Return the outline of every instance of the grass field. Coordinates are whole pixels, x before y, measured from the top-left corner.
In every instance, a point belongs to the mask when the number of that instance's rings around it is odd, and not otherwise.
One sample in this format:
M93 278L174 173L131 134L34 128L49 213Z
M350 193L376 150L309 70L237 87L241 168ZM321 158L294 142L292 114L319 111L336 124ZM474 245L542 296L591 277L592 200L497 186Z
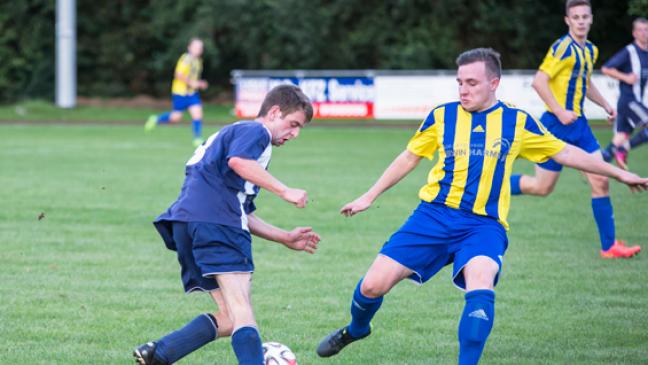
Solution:
M207 295L183 295L175 255L165 249L150 222L176 198L183 176L183 165L192 152L189 127L159 129L146 136L139 126L40 126L0 124L0 364L130 364L132 347L180 327L197 314L213 309ZM324 237L319 252L312 256L296 253L257 238L253 247L257 268L253 285L255 307L264 340L284 342L296 352L301 365L455 364L457 352L456 329L463 304L463 295L451 285L448 267L422 287L403 282L390 293L374 321L374 335L328 360L317 359L314 350L322 336L347 322L351 292L384 241L405 219L418 202L416 193L432 164L426 161L406 179L384 195L373 209L347 220L336 213L342 205L364 191L403 148L412 131L404 129L316 128L316 121L295 141L275 150L270 171L291 186L308 189L312 203L303 211L294 208L265 192L257 199L258 215L279 226L311 225ZM628 261L604 261L598 257L598 238L591 215L589 189L578 173L566 170L553 195L547 198L515 197L512 204L510 242L497 295L495 324L481 364L648 364L648 252ZM611 184L619 237L648 246L645 222L648 194L634 195L616 182ZM236 364L229 339L220 339L183 360L179 364ZM631 153L630 164L637 172L648 176L648 147ZM520 160L515 170L532 172L532 165ZM607 142L610 133L599 130L599 139Z

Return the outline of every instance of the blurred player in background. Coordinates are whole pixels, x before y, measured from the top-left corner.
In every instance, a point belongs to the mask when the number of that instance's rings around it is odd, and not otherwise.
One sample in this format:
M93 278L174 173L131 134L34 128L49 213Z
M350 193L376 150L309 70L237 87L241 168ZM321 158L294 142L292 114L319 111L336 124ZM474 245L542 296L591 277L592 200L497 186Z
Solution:
M614 159L620 167L627 168L627 158L629 150L647 142L648 138L648 108L643 100L645 95L646 83L648 79L648 20L644 18L637 18L633 23L633 34L634 42L628 45L615 54L602 68L602 72L606 75L619 80L620 95L617 105L618 113L614 127L614 136L610 144L602 151L604 159L609 162ZM639 129L638 133L630 140L630 137L635 129Z
M181 121L184 110L188 110L192 120L193 143L196 147L203 143L202 128L203 109L199 93L199 90L203 90L207 89L208 85L207 81L200 79L202 71L202 57L204 46L202 39L192 38L189 43L187 48L187 52L180 57L176 65L172 87L172 111L157 115L151 115L148 119L145 125L145 131L152 131L158 124L177 123Z
M432 110L403 151L368 191L341 208L342 215L352 216L368 209L379 196L414 170L422 158L432 159L438 150L439 158L428 176L428 182L418 191L421 202L401 228L389 238L364 277L359 281L353 294L350 323L326 336L316 350L320 357L334 356L347 345L371 335L370 322L382 304L383 298L398 282L408 278L422 285L446 265L453 263L453 284L466 292L464 309L458 327L459 365L477 365L493 325L495 296L494 288L497 283L508 241L506 232L510 198L509 180L514 161L519 157L536 162L544 162L551 158L566 166L614 177L638 190L645 189L648 181L610 164L556 138L528 113L497 100L496 92L501 76L500 55L491 49L480 48L464 52L457 59L457 80L460 101L442 105Z
M587 39L593 18L589 0L567 0L565 21L569 29L568 34L557 40L550 48L533 81L533 87L547 106L547 110L540 119L544 126L556 137L581 148L596 158L602 159L599 145L585 117L583 108L585 97L604 108L610 121L616 117L616 111L602 96L596 87L590 80L593 68L598 56L598 48ZM633 256L641 250L639 246L626 246L623 241L616 239L615 225L612 205L609 195L609 182L607 177L591 173L583 172L591 187L591 204L600 239L601 248L600 255L605 258L625 258ZM563 166L553 159L536 165L535 176L521 175L511 175L511 191L513 195L524 194L546 196L552 192L559 177Z
M232 335L231 344L240 365L263 365L262 342L251 305L251 281L254 268L250 234L280 243L291 249L314 253L320 238L310 227L297 227L288 231L273 226L255 215L254 199L262 187L300 209L307 205L307 191L287 187L266 170L272 154L272 146L280 146L299 135L300 131L312 118L313 110L310 101L297 86L283 85L271 90L265 97L256 120L242 121L224 127L198 148L186 164L186 177L178 199L154 223L168 248L177 252L185 292L200 291L210 292L220 312L199 315L181 329L170 333L156 341L144 344L133 350L136 361L143 365L162 365L173 364L185 356L219 337Z

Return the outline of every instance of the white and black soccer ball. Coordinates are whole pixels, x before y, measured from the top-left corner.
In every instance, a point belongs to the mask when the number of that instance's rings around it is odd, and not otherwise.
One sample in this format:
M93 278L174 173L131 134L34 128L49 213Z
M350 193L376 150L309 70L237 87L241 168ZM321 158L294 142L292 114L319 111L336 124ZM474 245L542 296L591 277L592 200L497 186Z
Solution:
M283 344L276 342L267 342L263 343L264 363L266 365L297 365L296 355L292 352L290 348Z

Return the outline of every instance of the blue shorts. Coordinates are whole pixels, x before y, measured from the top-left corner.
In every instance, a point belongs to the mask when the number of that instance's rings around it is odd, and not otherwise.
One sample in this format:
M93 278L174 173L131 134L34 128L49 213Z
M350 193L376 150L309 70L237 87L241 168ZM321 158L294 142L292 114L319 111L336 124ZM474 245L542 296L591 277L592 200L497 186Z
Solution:
M628 100L619 100L617 107L617 116L614 127L615 131L619 133L625 133L629 135L637 128L644 126L648 123L648 108L643 104L634 100L626 101Z
M172 107L173 111L183 111L194 105L201 105L200 93L196 92L190 95L184 96L176 94L172 94Z
M210 291L219 288L214 275L235 272L254 272L254 266L252 257L251 238L249 232L218 224L209 223L168 221L154 221L155 226L169 249L177 251L177 257L181 267L181 276L184 289L187 293L197 290L204 291Z
M584 116L580 116L574 123L567 125L562 124L554 113L546 112L539 118L542 123L554 136L561 140L578 147L590 153L600 150L600 146L593 133L589 125L587 120ZM536 164L545 169L558 172L562 170L562 165L551 159L550 158L547 162Z
M453 283L459 288L465 290L465 281L462 270L469 260L477 256L486 256L494 260L499 266L501 271L503 257L508 245L508 241L504 227L494 218L479 215L463 210L451 208L441 204L421 202L401 228L391 236L379 252L415 272L409 278L421 284L427 281L446 265L453 263ZM495 278L494 286L499 280L499 271Z

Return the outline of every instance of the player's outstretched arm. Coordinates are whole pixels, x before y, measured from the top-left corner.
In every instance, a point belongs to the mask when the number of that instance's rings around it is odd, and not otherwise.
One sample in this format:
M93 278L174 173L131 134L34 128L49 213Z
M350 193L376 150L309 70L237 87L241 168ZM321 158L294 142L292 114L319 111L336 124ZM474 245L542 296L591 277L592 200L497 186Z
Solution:
M253 214L248 214L248 226L251 233L259 237L272 241L280 243L291 249L299 251L304 251L313 254L317 249L318 244L321 238L317 233L313 232L311 227L297 227L290 231L283 230L264 221L260 218Z
M398 156L394 160L377 181L368 191L353 201L345 205L341 208L340 213L345 216L352 216L369 208L373 202L381 194L397 183L416 167L420 161L422 157L414 154L407 149Z
M564 109L558 102L554 96L549 86L550 76L546 73L538 70L531 85L540 97L561 122L566 125L573 123L578 117L575 112Z
M228 162L229 167L245 180L253 184L271 192L276 195L299 208L305 208L308 199L306 191L299 189L290 188L286 186L273 176L256 161L237 157L231 157Z
M588 80L588 86L586 94L587 98L603 108L607 114L607 118L608 122L613 122L617 114L615 109L607 102L593 82L590 80Z
M551 158L563 165L571 167L580 170L613 178L627 185L634 192L643 191L648 189L648 178L642 178L635 174L612 165L605 162L601 159L589 154L577 147L567 144L561 151Z

